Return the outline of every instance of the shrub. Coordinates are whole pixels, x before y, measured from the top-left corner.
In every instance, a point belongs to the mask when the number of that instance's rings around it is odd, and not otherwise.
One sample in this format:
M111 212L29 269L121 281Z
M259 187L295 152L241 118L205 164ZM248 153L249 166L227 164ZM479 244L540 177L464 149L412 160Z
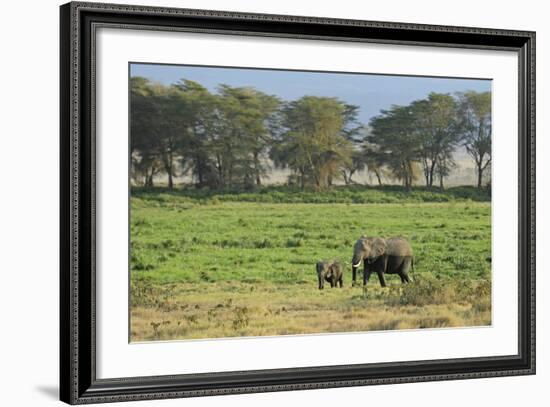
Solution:
M295 187L280 185L263 186L253 192L240 188L210 190L206 189L197 189L186 186L171 191L163 187L148 188L138 187L132 187L131 193L133 198L149 202L150 205L165 207L181 210L192 209L194 204L204 204L216 205L222 202L251 202L274 203L350 203L360 204L371 203L411 203L434 202L473 201L490 201L490 194L485 190L469 186L453 187L443 191L434 191L420 186L414 187L412 192L408 192L401 186L395 185L379 186L375 187L359 185L347 186L334 186L327 190L301 189ZM146 226L146 222L141 224L135 224L135 226ZM138 201L131 203L139 206Z
M420 279L417 277L415 281L403 286L391 287L390 295L387 301L392 304L421 306L433 304L433 305L449 303L453 302L455 294L452 285L451 280L440 280L430 277L428 278L424 277Z
M254 247L260 249L273 247L273 244L266 238L263 239L255 242L254 243Z
M286 247L290 248L295 247L300 247L304 246L304 241L302 238L299 238L295 239L288 239L286 243Z
M408 305L421 306L430 305L449 304L454 302L471 304L475 307L480 303L482 299L488 299L490 308L490 302L491 284L490 280L477 280L450 278L437 278L425 276L419 277L415 275L415 281L405 285L391 286L387 301L388 305ZM486 304L478 306L486 309Z
M243 307L235 307L234 312L234 318L232 322L233 329L235 330L244 328L248 326L250 318L249 317L249 309L245 306Z

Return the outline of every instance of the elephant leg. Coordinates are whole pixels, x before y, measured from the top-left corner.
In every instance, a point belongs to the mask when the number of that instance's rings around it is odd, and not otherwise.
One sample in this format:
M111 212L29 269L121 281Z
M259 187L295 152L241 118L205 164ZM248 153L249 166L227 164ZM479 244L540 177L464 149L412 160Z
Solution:
M363 274L363 285L366 285L370 278L371 273L372 273L370 269L367 269Z
M382 287L386 287L386 284L384 274L386 270L387 264L387 256L381 256L372 263L372 269L377 273L380 283Z
M341 275L339 279L339 284L341 289L343 286L343 275Z
M388 266L389 256L385 255L383 256L381 256L380 260L381 262L382 263L377 266L384 272L386 272L388 268Z
M410 257L405 257L402 264L400 268L400 274L403 283L409 283L410 281L408 274L409 270L411 267L412 262L412 258Z
M365 258L364 262L363 277L363 285L366 285L370 277L371 273L372 272L371 267L367 260Z
M379 270L377 272L380 283L382 287L386 287L385 277L384 276L384 272Z
M401 271L397 274L400 276L402 283L409 283L410 281L409 276L405 273L402 271Z
M331 288L334 288L336 286L336 282L334 278L335 277L331 277L330 282Z

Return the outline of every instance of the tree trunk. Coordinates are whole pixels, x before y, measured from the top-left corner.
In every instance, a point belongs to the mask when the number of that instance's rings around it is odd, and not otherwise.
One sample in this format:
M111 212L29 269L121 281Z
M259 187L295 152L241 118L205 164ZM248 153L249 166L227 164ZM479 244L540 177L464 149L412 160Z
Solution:
M412 190L413 174L413 169L411 163L412 162L407 162L406 165L406 169L407 171L406 175L408 183L407 187L407 191L410 192Z
M261 186L261 178L259 166L260 166L259 161L259 154L256 152L254 152L254 163L255 169L254 167L255 172L256 184L257 186Z
M222 161L220 156L218 154L216 157L216 167L218 174L218 184L223 187L225 183L224 176L224 166L222 165Z
M356 171L356 169L352 169L354 170L351 170L349 174L348 181L347 185L351 185L353 183L352 178L353 175Z
M433 185L434 176L434 172L436 164L436 160L432 160L432 161L429 172L429 185L427 186L431 188Z
M439 181L440 179L440 190L442 191L444 190L443 175L440 174Z
M322 182L320 178L319 177L315 177L315 185L317 190L321 190L322 188Z
M381 186L382 186L382 183L380 173L378 170L376 170L374 171L378 181L378 185Z
M173 190L174 183L173 180L173 156L171 151L168 156L167 162L166 165L166 169L168 176L168 186L169 190Z
M301 189L304 190L305 188L305 171L303 168L301 171Z
M226 182L227 186L231 188L232 184L233 172L233 164L232 162L228 165L228 169Z
M477 188L482 188L482 183L483 169L480 162L480 164L478 164L478 177Z
M195 159L196 171L198 183L199 186L203 186L204 182L203 172L202 163L200 158L197 154L195 157Z
M423 159L423 170L425 178L426 186L427 187L429 187L429 168L428 164L427 159Z
M341 173L342 173L345 184L345 185L349 185L350 183L350 181L348 179L346 170L342 170Z
M154 167L151 168L151 173L147 175L147 178L146 187L153 187L154 185L153 179L154 171Z
M173 180L172 169L170 168L168 172L168 188L169 190L173 190Z
M314 173L315 184L317 189L321 189L323 181L323 176L320 169L315 169L314 167L313 175Z

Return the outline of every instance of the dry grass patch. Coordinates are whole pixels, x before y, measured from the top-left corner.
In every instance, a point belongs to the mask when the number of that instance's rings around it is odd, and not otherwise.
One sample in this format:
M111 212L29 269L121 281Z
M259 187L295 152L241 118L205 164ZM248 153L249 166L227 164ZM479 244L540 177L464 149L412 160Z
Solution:
M290 335L330 332L346 332L433 328L461 327L487 325L491 324L491 312L485 301L471 303L465 300L445 303L424 304L426 299L419 299L413 304L400 304L399 297L408 302L405 292L418 290L412 287L398 287L386 289L372 287L364 295L362 288L348 288L319 291L311 288L296 296L296 287L260 287L252 292L245 283L239 290L223 291L214 284L204 284L193 295L184 287L174 289L173 296L167 300L170 306L133 306L131 315L132 341L217 338L225 337ZM456 300L456 295L444 298Z

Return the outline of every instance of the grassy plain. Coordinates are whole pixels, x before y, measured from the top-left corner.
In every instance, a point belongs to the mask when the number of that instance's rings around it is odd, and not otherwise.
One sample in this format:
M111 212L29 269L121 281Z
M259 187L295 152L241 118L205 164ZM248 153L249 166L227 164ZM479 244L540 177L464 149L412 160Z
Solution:
M491 323L491 210L488 195L471 188L455 188L441 193L418 189L409 194L396 187L378 188L350 187L323 193L270 188L254 193L214 193L190 190L177 191L133 189L131 200L131 341L137 341L273 335L487 325ZM361 286L351 287L350 263L354 241L363 234L389 237L399 235L409 238L415 254L414 282L404 287L397 276L386 276L390 287L383 289L373 275L366 291ZM344 288L318 290L315 271L316 260L338 258L345 264Z

